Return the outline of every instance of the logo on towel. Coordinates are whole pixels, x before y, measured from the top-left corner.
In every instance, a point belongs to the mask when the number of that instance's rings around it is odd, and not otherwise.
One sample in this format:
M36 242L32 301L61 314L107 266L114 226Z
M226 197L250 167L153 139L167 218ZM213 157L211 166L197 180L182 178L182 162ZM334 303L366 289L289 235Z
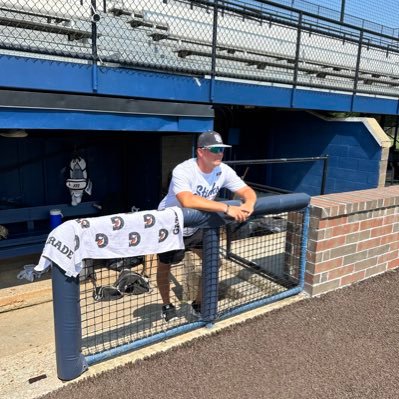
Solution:
M47 239L46 244L47 245L51 245L68 258L71 259L74 253L68 246L56 238L52 236L51 236Z
M107 246L109 241L107 236L105 234L101 233L97 233L95 237L95 240L99 248L103 248Z
M159 232L159 243L165 241L168 236L168 231L165 229L160 229Z
M149 228L154 226L156 220L154 216L151 214L146 214L143 216L144 220L144 226L145 228Z
M90 222L86 219L76 219L76 222L80 224L81 226L81 228L89 228L90 226Z
M179 220L178 217L177 213L173 210L173 211L175 215L175 223L173 231L174 236L175 235L179 234L180 230Z
M129 234L129 247L136 246L140 243L141 239L141 237L139 233L137 232L132 232L130 233Z
M124 226L124 222L123 218L122 218L118 216L114 216L116 217L111 217L111 221L113 226L113 230L119 230L123 228Z
M76 251L80 246L80 241L79 236L75 235L74 240L75 238L75 246L74 250Z

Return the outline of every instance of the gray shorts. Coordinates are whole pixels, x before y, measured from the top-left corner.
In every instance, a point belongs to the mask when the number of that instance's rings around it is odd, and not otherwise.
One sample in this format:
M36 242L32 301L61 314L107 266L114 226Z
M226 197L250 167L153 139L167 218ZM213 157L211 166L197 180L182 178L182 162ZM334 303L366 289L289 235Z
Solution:
M202 247L203 231L204 230L200 229L190 236L184 237L184 241L185 249L179 250L174 250L158 254L159 261L165 264L173 264L178 263L182 261L184 257L185 251L191 249L200 248Z

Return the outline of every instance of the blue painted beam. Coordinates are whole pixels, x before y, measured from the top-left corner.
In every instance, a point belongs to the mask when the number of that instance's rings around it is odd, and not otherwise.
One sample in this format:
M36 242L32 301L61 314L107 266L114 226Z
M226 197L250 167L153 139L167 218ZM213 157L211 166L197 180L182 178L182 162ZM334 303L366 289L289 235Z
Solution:
M16 88L37 90L50 91L63 91L70 92L93 93L92 70L92 65L63 62L22 57L0 55L0 69L2 72L0 75L0 86L4 88Z
M186 132L199 133L213 129L213 118L205 118L185 117L138 115L112 114L93 112L61 111L54 110L24 109L0 108L1 129L23 128L28 129L56 129L75 130L144 131L175 132Z
M210 92L210 79L199 76L194 76L120 68L99 67L94 82L91 65L28 58L2 55L0 59L0 68L3 72L0 76L0 87L89 94L94 93L102 95L152 99L185 102L211 103ZM239 81L215 80L212 93L214 103L286 108L389 114L399 114L399 104L398 99L356 95L352 102L352 94L301 89L293 89L289 87L280 87Z

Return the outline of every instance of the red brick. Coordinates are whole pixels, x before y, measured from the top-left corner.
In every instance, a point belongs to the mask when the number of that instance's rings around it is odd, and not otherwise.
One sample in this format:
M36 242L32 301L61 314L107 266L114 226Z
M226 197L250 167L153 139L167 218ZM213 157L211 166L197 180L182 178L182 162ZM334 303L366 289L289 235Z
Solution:
M357 232L359 230L360 224L360 223L356 222L358 223L350 223L338 226L332 228L332 231L331 236L336 236L345 235L351 233Z
M341 286L342 286L354 283L355 282L364 279L365 275L365 271L363 270L358 272L357 272L347 276L342 277L341 282Z
M320 221L319 226L320 229L325 228L337 226L346 224L347 222L347 217L339 217L335 218L322 220Z
M387 268L389 269L393 269L399 266L399 259L394 259L396 260L393 260L389 262L388 263Z
M399 233L397 232L394 233L382 236L381 239L381 245L388 243L390 243L397 242L399 239Z
M338 237L321 241L316 242L316 248L315 250L316 252L334 248L338 247L344 244L345 244L345 236L342 236Z
M319 263L314 264L314 270L315 274L327 271L341 267L343 263L343 258L341 257L342 258L337 258L327 261Z
M318 284L320 281L320 274L318 275L314 275L307 273L305 273L305 281L306 283L311 285Z
M399 241L396 240L390 243L390 250L394 250L399 249Z
M357 251L363 251L363 250L372 248L377 247L380 245L381 241L381 237L377 237L369 240L359 242L357 245Z
M393 226L391 225L385 225L387 226L382 226L377 228L371 229L371 237L379 237L392 233L393 230Z
M398 221L398 216L396 215L388 215L383 218L383 224L386 225L391 224L397 221Z
M389 252L385 254L378 256L378 263L381 263L393 260L397 258L398 258L399 252L398 250L394 250L394 251Z
M328 280L333 280L333 279L347 275L353 272L354 268L354 266L353 265L349 265L347 266L346 266L336 269L333 270L328 273Z
M382 218L376 218L372 219L368 219L361 222L360 223L360 229L363 230L374 228L381 226L383 222Z

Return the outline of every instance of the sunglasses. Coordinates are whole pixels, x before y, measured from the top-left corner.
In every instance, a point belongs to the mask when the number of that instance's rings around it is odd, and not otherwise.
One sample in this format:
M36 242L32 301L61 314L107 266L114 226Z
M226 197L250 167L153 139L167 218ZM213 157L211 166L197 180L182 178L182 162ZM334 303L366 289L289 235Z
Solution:
M203 147L203 149L205 149L209 151L214 154L216 154L223 153L225 148L223 147Z

